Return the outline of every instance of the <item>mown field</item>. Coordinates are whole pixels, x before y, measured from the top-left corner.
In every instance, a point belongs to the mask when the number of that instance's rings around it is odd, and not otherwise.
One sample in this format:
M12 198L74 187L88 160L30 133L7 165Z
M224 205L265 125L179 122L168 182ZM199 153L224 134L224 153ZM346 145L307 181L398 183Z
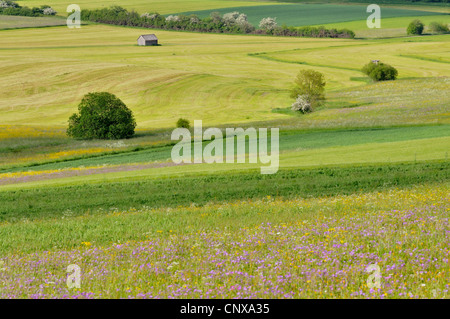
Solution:
M125 102L135 113L139 128L171 128L178 118L202 119L205 125L216 125L224 123L242 123L287 118L284 114L273 113L272 109L289 107L292 101L289 97L289 91L300 68L313 68L324 73L330 95L339 90L363 85L365 80L359 68L372 59L380 59L399 68L400 79L415 77L436 77L448 75L445 53L449 46L448 36L435 36L419 38L382 40L347 40L283 38L259 36L242 36L156 31L162 45L158 47L138 47L135 42L138 36L148 30L107 26L89 25L77 30L60 27L44 29L4 30L0 39L0 53L3 63L0 68L4 79L0 84L0 106L3 124L41 125L44 113L46 126L64 126L84 94L93 91L108 91L115 94ZM439 91L436 95L417 95L416 101L432 99L432 106L447 94L445 79L436 78L432 90ZM364 88L369 90L391 85L381 84ZM406 91L410 91L408 82L402 82ZM359 109L355 108L348 114L359 114ZM404 117L413 114L402 112ZM69 44L65 41L67 37L71 39ZM411 69L411 63L418 66Z
M232 11L237 7L251 18L276 15L295 25L299 13L285 8L305 8L303 23L327 23L327 27L347 27L356 31L358 39L324 39L191 33L89 24L75 30L60 26L37 28L62 18L30 19L0 16L0 28L25 28L0 31L0 298L436 298L448 298L450 281L449 221L450 143L450 35L429 35L405 38L405 28L415 15L425 22L444 21L443 6L407 5L385 10L395 18L384 17L380 31L365 29L365 6L328 4L297 5L272 2L199 0L187 1L82 1L77 4L89 9L118 5L141 12L158 11L163 14L207 10ZM280 128L280 170L274 175L260 175L261 164L173 164L171 133L179 117L203 121L203 127ZM124 140L73 140L65 134L68 119L85 93L104 90L117 95L134 112L137 122L136 137ZM293 81L301 68L323 72L326 82L326 102L310 114L300 114L290 110ZM359 70L363 65L376 58L398 68L399 80L374 83ZM82 277L81 289L67 289L67 265L80 265ZM136 38L143 33L156 33L161 47L137 47ZM381 288L367 287L368 265L380 266ZM66 4L58 0L50 3L64 17ZM45 4L37 0L19 2L30 7Z
M227 7L263 5L275 4L277 2L255 1L243 1L237 0L233 1L225 0L174 0L170 1L158 0L134 0L123 2L125 1L111 0L92 1L86 0L80 0L76 3L83 9L93 9L114 6L121 6L128 9L133 9L140 13L147 12L157 12L161 14L165 14L175 12L193 10L200 10L222 8ZM38 7L43 4L51 5L58 13L60 15L66 16L66 8L71 3L61 0L47 0L48 4L43 0L23 0L21 1L16 1L21 5L31 7L37 6Z
M35 17L11 16L0 15L0 30L5 29L26 28L56 26L66 25L66 19L59 19L43 17Z

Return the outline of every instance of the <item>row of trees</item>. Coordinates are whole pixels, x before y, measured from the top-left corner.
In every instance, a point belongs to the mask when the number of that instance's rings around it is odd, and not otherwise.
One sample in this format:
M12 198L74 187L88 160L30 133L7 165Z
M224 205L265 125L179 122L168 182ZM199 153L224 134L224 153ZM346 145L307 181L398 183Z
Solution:
M260 22L257 28L248 21L247 15L237 12L232 12L222 15L217 12L211 13L209 17L201 19L196 15L172 15L165 17L157 13L145 13L140 15L134 11L129 11L119 6L112 6L114 7L92 10L82 10L81 15L82 20L109 24L171 30L179 30L218 33L264 34L283 36L298 36L344 38L354 38L355 34L350 30L325 29L324 27L306 27L298 28L278 25L275 18L263 18Z
M48 15L56 15L57 12L54 9L47 5L42 5L40 8L36 7L30 8L25 6L23 7L15 2L8 0L0 0L0 14L8 15L21 16L27 16L34 17Z
M425 28L425 25L421 20L417 19L415 19L408 25L407 30L407 34L410 35L422 35ZM427 29L432 33L439 34L447 33L450 32L449 26L446 23L432 22L428 25Z

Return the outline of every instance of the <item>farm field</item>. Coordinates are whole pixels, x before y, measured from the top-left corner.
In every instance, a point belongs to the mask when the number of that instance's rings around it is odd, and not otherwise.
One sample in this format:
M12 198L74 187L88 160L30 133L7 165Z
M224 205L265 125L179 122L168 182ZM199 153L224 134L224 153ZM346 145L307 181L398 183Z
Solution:
M114 93L130 106L135 114L139 128L169 128L179 117L202 118L205 125L217 125L221 123L242 123L286 118L286 114L272 113L274 108L287 108L292 103L288 92L299 69L314 68L324 73L330 98L337 90L362 86L364 77L359 69L370 60L376 58L395 64L399 68L400 79L414 77L439 77L448 75L448 64L445 56L450 44L446 35L407 39L375 40L302 39L255 36L244 36L156 31L163 44L159 47L139 47L135 44L136 38L145 30L110 26L90 25L77 30L58 27L47 29L4 30L0 39L0 53L3 63L1 69L4 81L0 84L0 106L3 124L40 125L42 116L46 113L46 125L65 126L68 118L75 110L83 95L91 91L105 90ZM437 78L430 89L438 90L441 94L414 97L414 103L432 99L430 107L436 104L443 106L442 101L447 94L445 79ZM390 82L367 86L368 90L391 86ZM423 57L418 68L410 69L410 64ZM349 110L346 117L360 114L359 109ZM348 54L358 52L356 61ZM410 89L405 81L404 87L411 95ZM70 44L63 40L70 34ZM40 72L43 64L46 69L45 73ZM17 37L23 38L23 42L16 42ZM358 96L364 92L356 90ZM415 115L402 113L406 117Z
M207 10L183 12L186 15L195 14L203 18L208 17L211 12L215 11L223 14L235 11L247 14L249 22L257 26L261 19L268 16L277 18L277 21L280 25L285 24L291 26L296 26L319 25L366 19L369 15L366 13L367 5L350 5L328 4L279 4L277 5L272 5L224 8L211 10ZM385 7L381 5L383 18L393 18L421 16L436 15L436 12L432 12L415 10Z
M339 23L319 24L327 28L335 28L340 29L347 28L354 31L357 38L381 38L398 37L407 36L407 31L406 33L407 25L414 19L419 19L427 26L432 22L437 22L444 23L450 21L450 16L446 15L429 15L425 16L407 17L383 18L380 29L367 29L367 20L352 21ZM431 33L426 26L425 31L425 33Z
M64 27L67 2L57 0L47 3L59 12L57 17L34 18L0 15L0 299L29 298L37 299L154 298L450 298L450 160L450 34L414 36L406 36L406 26L417 17L425 23L449 22L445 5L383 5L382 29L367 30L365 6L352 1L296 4L277 1L181 0L78 1L85 10L119 5L139 13L156 11L165 15L192 12L207 17L212 10L226 13L234 10L246 13L256 26L262 17L277 16L277 22L291 26L322 25L328 28L348 28L356 32L356 39L291 37L187 32L87 23L77 30ZM264 163L247 163L253 152L245 146L246 163L174 163L172 133L179 118L203 121L203 128L269 128L268 150L272 150L271 128L279 128L279 170L273 175L260 174ZM75 112L82 98L89 92L113 92L133 112L137 125L134 138L109 140L79 140L66 136L69 117ZM326 81L324 102L310 113L293 112L290 93L299 70L321 71ZM398 69L398 80L374 82L360 70L373 59L387 63ZM67 287L67 266L77 264L82 270L81 288ZM367 266L378 265L381 271L381 287L369 287ZM137 46L138 35L156 33L160 46ZM24 0L19 3L30 7L46 4L38 0ZM200 149L205 149L210 141L203 140ZM223 145L232 138L224 135Z
M71 217L69 212L54 219L31 222L25 220L1 225L5 238L0 243L0 251L9 254L1 259L3 267L0 277L4 283L0 298L253 298L441 298L447 296L449 288L449 255L448 184L432 184L409 188L305 199L295 198L288 200L273 199L270 195L262 199L232 202L225 204L170 209L118 210L105 214ZM65 267L75 263L86 271L81 289L69 290L65 285ZM382 270L382 288L368 288L366 282L366 266L373 263L379 265Z
M252 6L256 5L260 6L274 4L277 2L263 1L243 1L237 0L233 1L225 0L174 0L170 1L158 0L133 0L124 2L116 0L98 0L94 1L86 0L80 0L76 3L83 9L89 9L106 8L112 6L121 6L128 9L133 9L140 13L147 12L157 12L161 14L165 14L179 11L216 9L217 8L244 6ZM58 15L66 16L66 7L72 3L64 0L52 0L47 3L58 12ZM44 0L25 0L16 2L23 6L34 7L34 6L38 7L44 3Z
M57 26L66 25L66 20L60 19L41 17L31 18L33 17L11 16L0 15L0 30L5 29L25 28L40 27Z

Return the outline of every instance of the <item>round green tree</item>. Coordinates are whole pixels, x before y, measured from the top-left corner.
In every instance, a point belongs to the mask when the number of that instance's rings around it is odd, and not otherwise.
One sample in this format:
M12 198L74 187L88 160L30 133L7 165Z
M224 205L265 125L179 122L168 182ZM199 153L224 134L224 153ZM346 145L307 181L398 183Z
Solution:
M190 128L190 124L189 120L183 118L179 118L176 124L176 127L179 128L188 128L188 129Z
M407 32L408 35L420 35L422 34L424 29L424 25L420 20L416 19L415 19L408 25Z
M113 94L106 92L96 92L85 95L78 107L79 112L72 115L69 119L69 125L67 130L67 134L72 137L78 139L120 139L133 137L136 124L132 111L118 98Z
M392 66L391 65L380 62L376 63L372 62L370 62L362 68L362 72L363 72L369 76L372 80L377 81L385 81L394 80L396 79L398 75L398 71Z

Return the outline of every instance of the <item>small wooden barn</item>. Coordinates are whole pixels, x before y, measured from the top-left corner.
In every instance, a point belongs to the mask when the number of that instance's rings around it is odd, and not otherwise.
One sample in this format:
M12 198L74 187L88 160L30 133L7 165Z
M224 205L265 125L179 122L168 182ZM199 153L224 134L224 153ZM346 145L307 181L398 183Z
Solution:
M147 46L158 45L158 39L155 34L145 34L147 35L142 35L137 39L138 45L143 46Z

